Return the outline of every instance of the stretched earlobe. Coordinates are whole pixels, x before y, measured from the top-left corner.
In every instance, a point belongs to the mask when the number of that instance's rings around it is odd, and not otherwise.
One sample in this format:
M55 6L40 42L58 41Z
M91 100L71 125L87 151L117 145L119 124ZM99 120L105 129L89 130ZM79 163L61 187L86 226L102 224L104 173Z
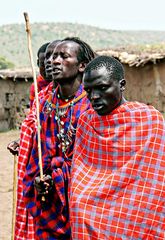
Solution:
M125 89L126 82L125 79L123 79L119 81L120 85L120 90L123 92Z
M122 87L119 89L123 92L125 89L124 85L123 87Z

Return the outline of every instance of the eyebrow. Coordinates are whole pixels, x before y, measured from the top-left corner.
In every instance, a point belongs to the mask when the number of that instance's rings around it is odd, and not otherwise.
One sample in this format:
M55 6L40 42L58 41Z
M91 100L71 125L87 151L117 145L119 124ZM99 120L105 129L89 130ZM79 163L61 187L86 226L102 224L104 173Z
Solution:
M93 80L95 86L108 85L110 84L106 82L100 82L100 81L96 83L95 84L95 80ZM90 81L86 84L89 85L90 85Z

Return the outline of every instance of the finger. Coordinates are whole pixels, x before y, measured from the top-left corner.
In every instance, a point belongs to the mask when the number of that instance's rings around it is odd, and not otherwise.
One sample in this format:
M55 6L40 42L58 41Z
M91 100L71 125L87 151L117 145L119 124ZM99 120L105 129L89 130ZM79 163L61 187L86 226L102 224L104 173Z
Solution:
M44 182L44 186L47 187L45 186L49 186L51 185L47 182Z

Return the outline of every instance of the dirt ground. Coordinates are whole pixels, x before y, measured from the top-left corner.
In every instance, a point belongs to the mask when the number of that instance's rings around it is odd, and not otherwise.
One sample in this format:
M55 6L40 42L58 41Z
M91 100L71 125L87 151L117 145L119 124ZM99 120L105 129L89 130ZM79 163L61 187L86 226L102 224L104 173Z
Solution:
M3 132L5 133L0 133L0 240L11 240L12 226L13 196L13 182L14 162L14 158L12 154L7 150L7 144L10 142L19 138L19 131L11 130L13 131Z

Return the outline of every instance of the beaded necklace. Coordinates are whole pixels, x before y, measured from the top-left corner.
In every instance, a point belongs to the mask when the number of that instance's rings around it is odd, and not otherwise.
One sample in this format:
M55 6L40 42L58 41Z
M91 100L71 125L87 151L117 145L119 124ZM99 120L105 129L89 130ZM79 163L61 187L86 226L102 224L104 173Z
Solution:
M58 128L58 132L57 136L59 140L60 143L58 147L61 148L63 153L64 153L65 155L66 151L71 144L72 142L72 136L75 135L76 131L77 130L73 127L72 122L73 111L73 107L74 105L72 100L66 110L61 112L59 108L59 104L57 102L56 106L56 110L55 119L57 122ZM70 105L70 117L68 127L66 130L64 127L64 123L61 119L66 113L69 108Z
M44 112L50 116L51 118L52 116L52 111L55 111L55 119L57 123L58 131L57 137L59 141L58 147L61 148L62 152L63 153L65 157L67 157L66 153L68 148L70 147L73 141L73 136L75 136L76 132L76 130L73 125L73 116L74 104L76 103L85 96L86 96L86 92L84 90L77 98L76 96L71 100L65 99L66 104L59 105L60 95L58 94L57 93L58 89L56 89L49 97L44 106ZM62 118L66 117L66 113L67 115L70 108L70 117L68 125L68 127L64 126L65 124ZM57 94L56 98L56 104L53 104L52 101L56 94Z

